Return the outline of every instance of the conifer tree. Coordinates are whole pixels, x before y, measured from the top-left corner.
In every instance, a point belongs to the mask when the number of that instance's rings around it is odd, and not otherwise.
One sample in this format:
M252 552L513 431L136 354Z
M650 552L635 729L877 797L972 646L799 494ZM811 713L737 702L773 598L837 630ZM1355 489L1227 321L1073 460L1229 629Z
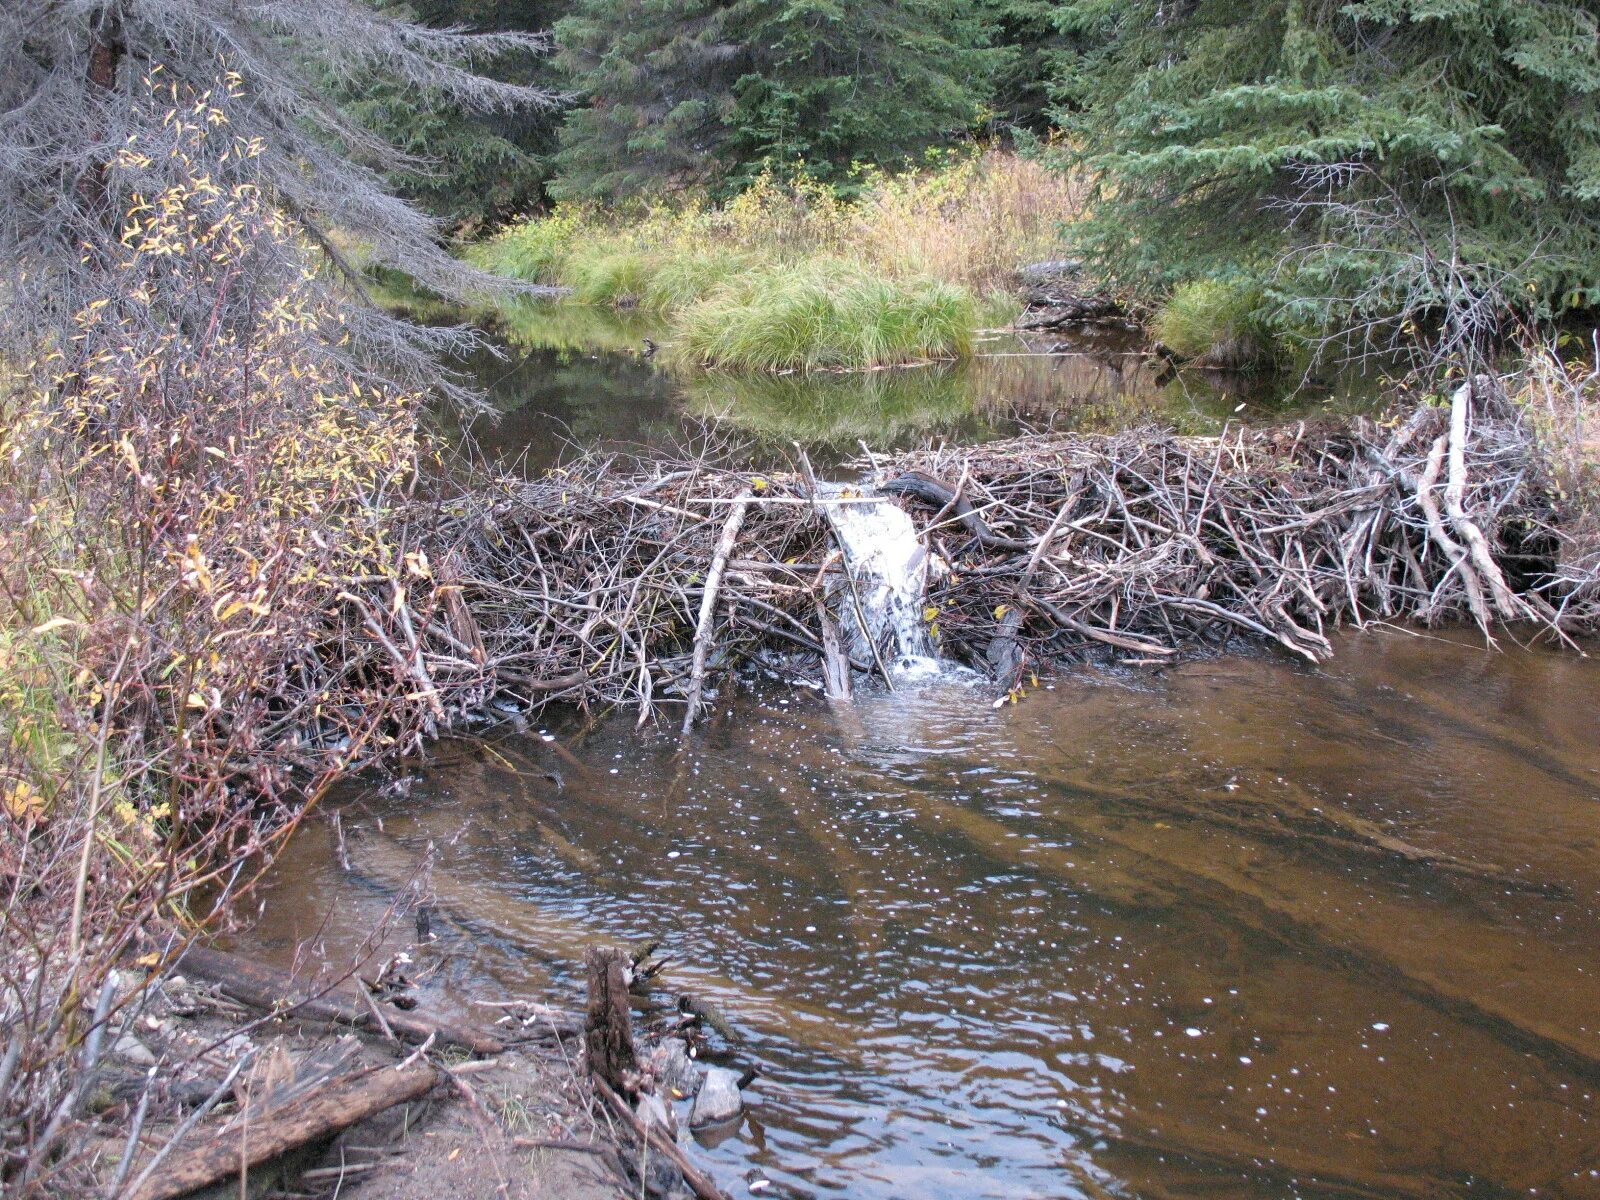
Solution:
M738 0L724 3L609 0L578 0L574 14L557 27L561 61L582 101L563 126L558 191L569 196L618 197L738 181L769 163L804 167L822 176L842 178L855 163L892 163L969 128L987 95L996 58L986 47L987 30L978 5L970 0Z
M1112 275L1155 292L1181 279L1245 275L1277 280L1279 317L1302 327L1352 326L1463 306L1482 317L1488 295L1537 317L1600 300L1600 38L1595 0L1353 0L1064 0L1062 28L1082 46L1062 78L1068 120L1101 184L1094 217L1080 232L1083 246Z
M738 41L738 6L705 0L578 0L573 13L557 25L558 60L580 100L562 127L554 194L567 197L624 198L650 191L673 190L705 183L725 169L733 86L753 62L750 49Z

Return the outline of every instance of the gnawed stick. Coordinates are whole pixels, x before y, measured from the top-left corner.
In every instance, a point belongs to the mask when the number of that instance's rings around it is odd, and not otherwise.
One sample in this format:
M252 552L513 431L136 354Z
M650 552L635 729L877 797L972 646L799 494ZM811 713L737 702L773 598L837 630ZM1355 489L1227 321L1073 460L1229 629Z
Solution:
M1458 388L1452 397L1448 461L1448 479L1444 492L1445 507L1457 536L1463 543L1479 578L1486 584L1496 612L1505 621L1533 615L1531 610L1513 594L1493 556L1484 533L1465 511L1467 421L1468 413L1478 382L1470 379ZM1481 377L1484 387L1494 386L1487 378Z
M299 1147L322 1140L387 1109L422 1097L435 1086L439 1074L430 1064L419 1062L356 1073L330 1082L282 1110L250 1119L247 1136L244 1127L220 1130L209 1136L203 1145L173 1154L158 1178L148 1181L135 1195L133 1200L172 1200L238 1174L240 1170L270 1161Z
M753 496L747 489L738 496L726 520L706 578L694 640L693 662L682 732L686 735L691 731L700 709L703 692L705 670L715 624L715 607L723 576Z
M181 956L180 968L187 976L215 984L225 996L253 1008L285 1016L298 1016L356 1027L376 1027L371 1012L356 999L332 991L305 997L302 986L287 975L232 954L194 945ZM417 1012L395 1011L385 1014L389 1028L398 1039L418 1045L432 1036L440 1042L457 1045L480 1054L499 1054L504 1048L502 1043L484 1032L444 1022Z

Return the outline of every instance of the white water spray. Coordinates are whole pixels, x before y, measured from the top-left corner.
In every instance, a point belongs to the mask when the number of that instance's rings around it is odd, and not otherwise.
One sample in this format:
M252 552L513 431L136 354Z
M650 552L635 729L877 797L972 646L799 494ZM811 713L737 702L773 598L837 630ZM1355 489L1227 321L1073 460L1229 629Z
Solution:
M893 669L906 674L931 674L940 667L929 637L923 610L930 559L909 516L889 499L872 497L857 488L836 484L822 484L819 500L839 542L851 580L840 598L841 628L852 656L869 662L892 634Z

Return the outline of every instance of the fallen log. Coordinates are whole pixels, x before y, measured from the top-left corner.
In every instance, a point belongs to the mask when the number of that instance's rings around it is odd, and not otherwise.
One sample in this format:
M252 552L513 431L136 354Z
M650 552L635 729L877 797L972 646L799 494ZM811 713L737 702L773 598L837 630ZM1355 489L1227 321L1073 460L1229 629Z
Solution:
M188 976L216 985L224 996L261 1011L282 1017L297 1016L360 1028L378 1028L371 1009L358 998L331 991L306 995L302 986L287 975L238 956L202 946L192 946L182 954L178 967ZM479 1030L458 1026L418 1012L395 1009L384 1014L390 1031L400 1040L420 1045L432 1038L438 1043L459 1046L478 1054L493 1055L505 1049L501 1041Z
M306 1145L322 1141L359 1122L395 1106L422 1098L440 1078L434 1067L421 1061L360 1072L331 1081L309 1095L270 1114L235 1118L227 1128L209 1132L204 1143L191 1150L174 1152L163 1166L158 1178L151 1179L136 1192L132 1200L173 1200L219 1182Z

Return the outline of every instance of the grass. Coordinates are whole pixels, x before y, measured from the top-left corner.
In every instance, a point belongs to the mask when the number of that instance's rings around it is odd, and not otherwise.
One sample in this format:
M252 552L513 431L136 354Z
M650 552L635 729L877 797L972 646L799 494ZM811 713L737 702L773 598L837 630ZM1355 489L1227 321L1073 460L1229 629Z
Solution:
M816 181L765 176L721 208L694 204L612 213L569 207L513 227L468 252L477 266L522 280L569 287L576 304L640 310L662 319L677 361L729 369L782 371L886 365L969 353L973 332L1014 314L1016 268L1060 253L1059 230L1081 207L1076 182L1015 154L991 153L952 157L936 168L900 174L870 173L857 199L846 201Z
M1151 327L1157 339L1179 357L1197 366L1233 370L1267 370L1277 363L1282 349L1264 311L1264 296L1257 286L1213 280L1202 280L1179 285L1157 313Z
M739 274L682 311L676 325L673 358L696 366L772 371L902 364L927 359L962 357L969 353L977 314L972 296L962 287L926 279L887 280L847 260L821 258L790 266L770 266Z

